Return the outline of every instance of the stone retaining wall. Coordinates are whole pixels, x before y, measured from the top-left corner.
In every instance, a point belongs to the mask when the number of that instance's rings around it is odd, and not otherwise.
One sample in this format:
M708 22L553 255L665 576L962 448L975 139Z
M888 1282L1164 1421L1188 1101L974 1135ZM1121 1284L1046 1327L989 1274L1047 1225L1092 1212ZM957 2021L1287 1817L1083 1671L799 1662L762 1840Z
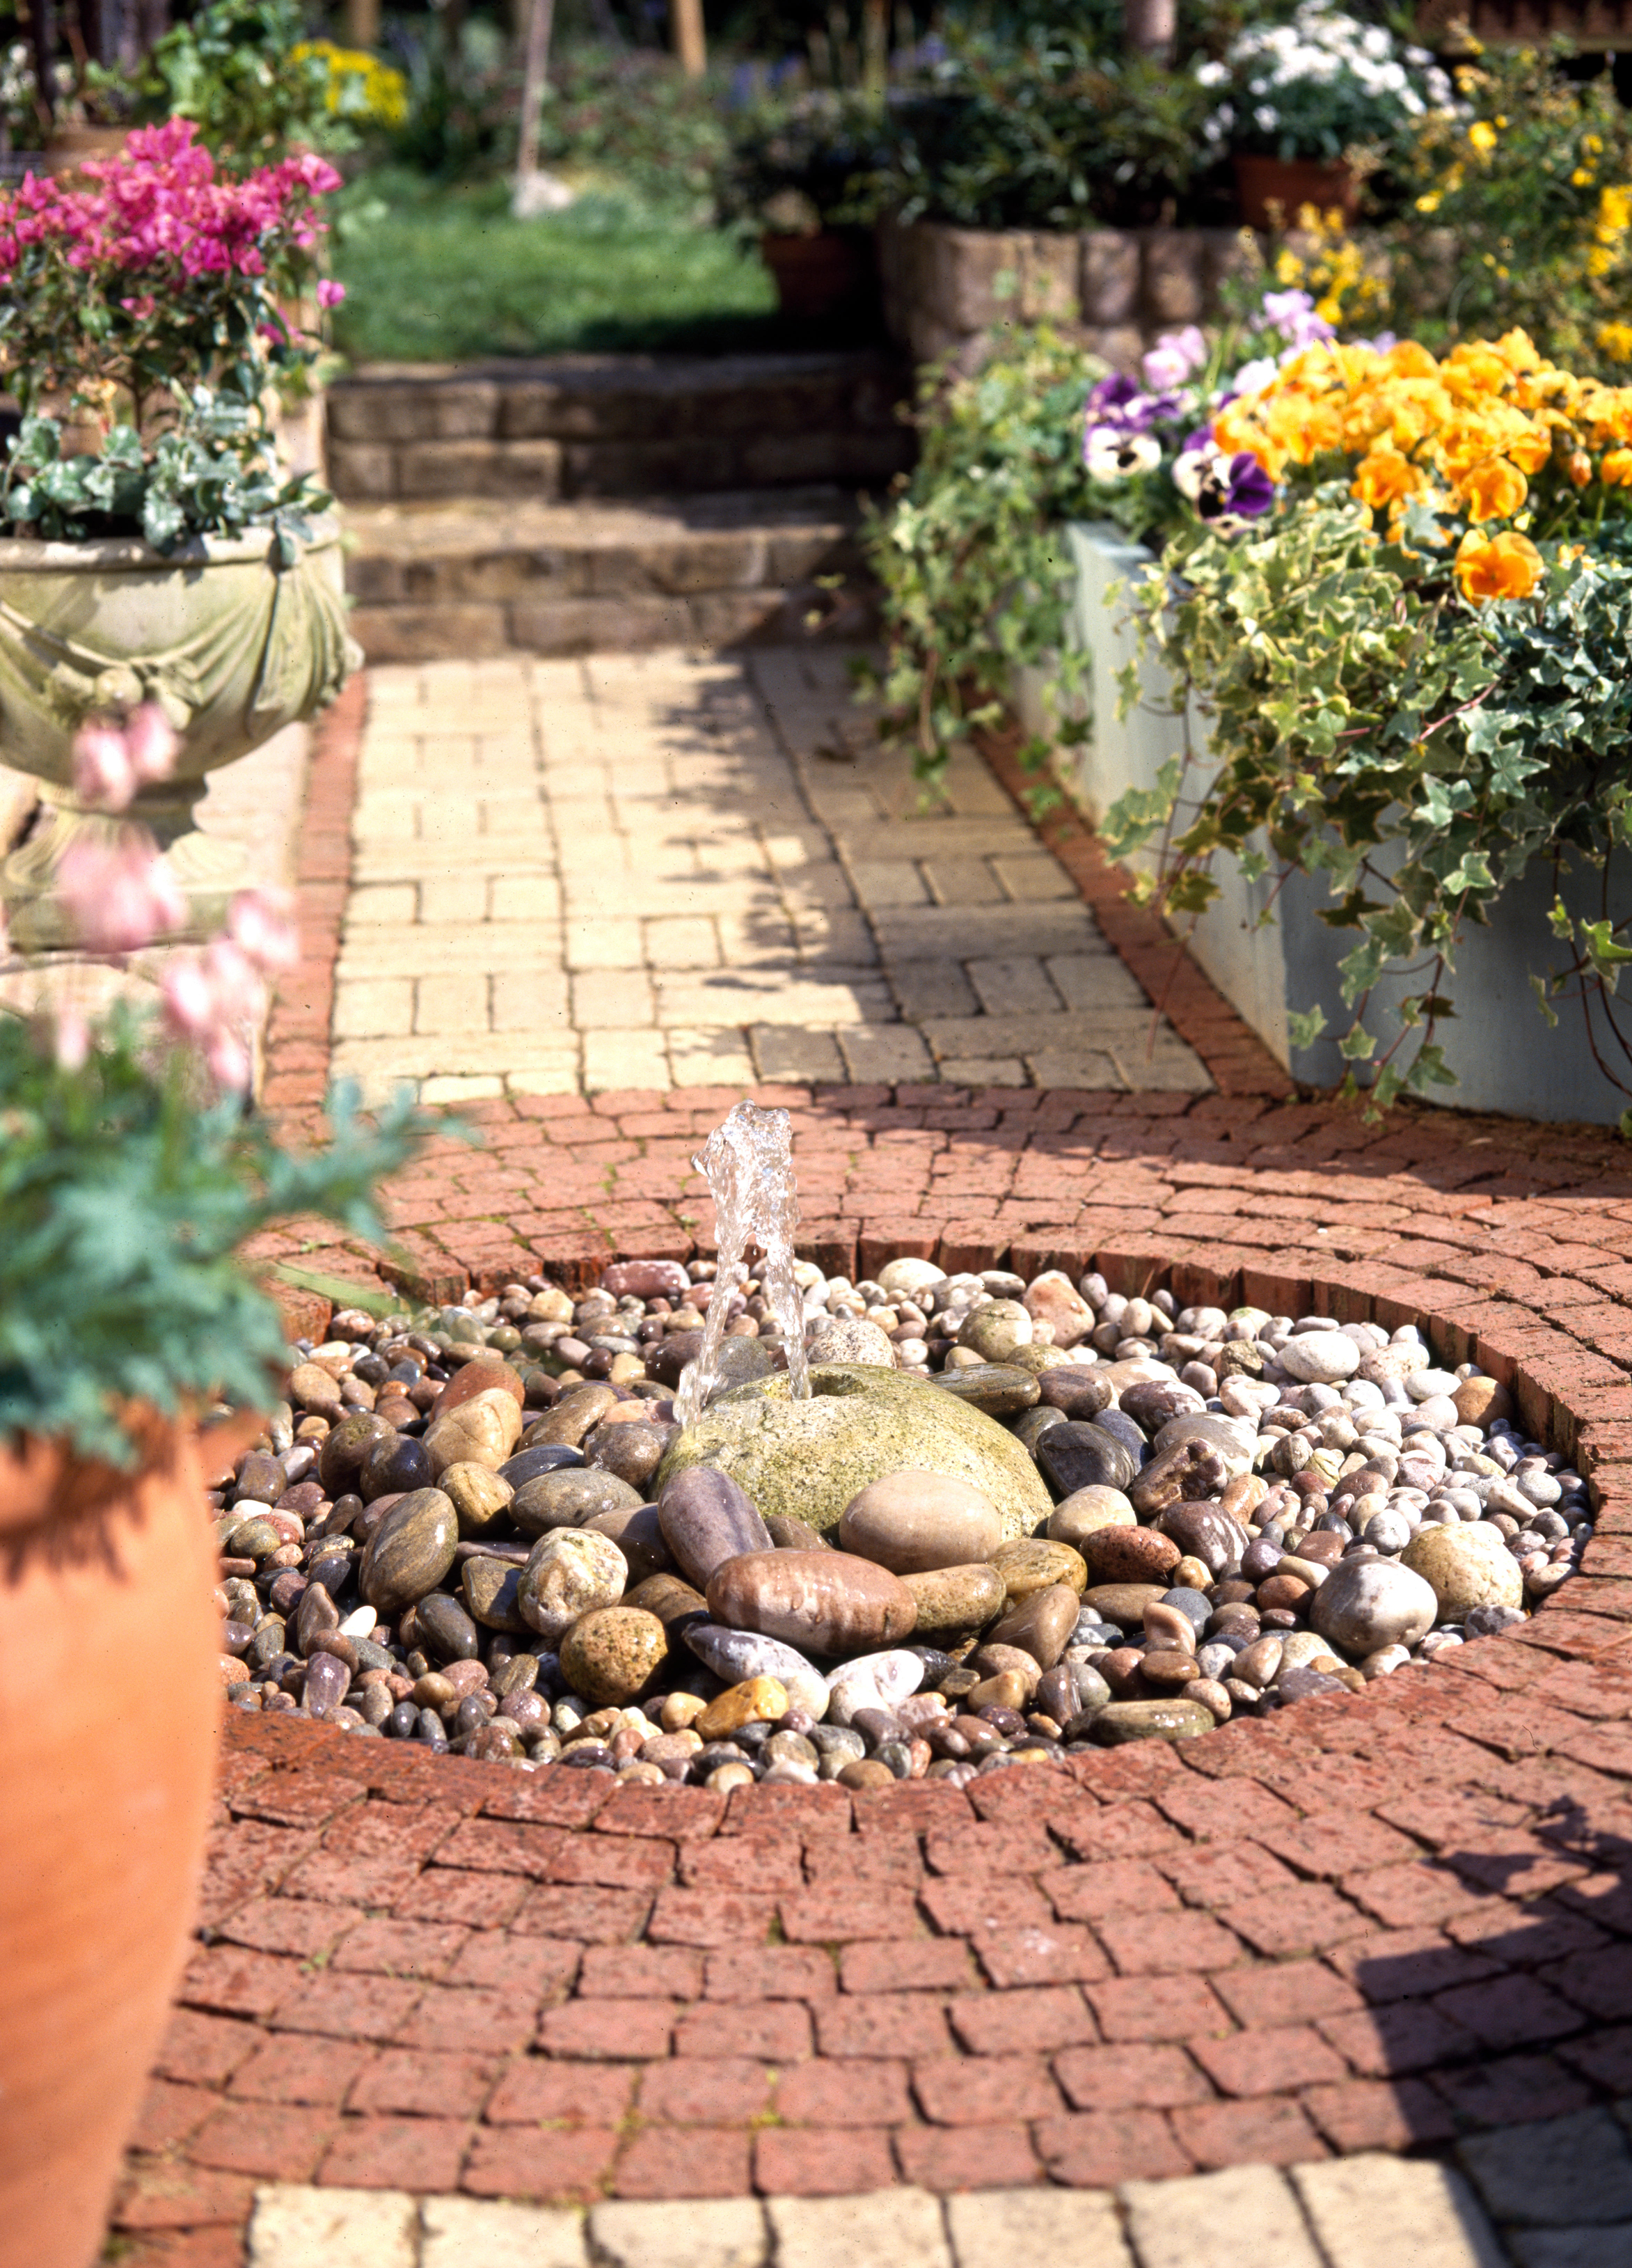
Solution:
M879 227L879 252L886 329L921 364L953 351L969 367L980 339L996 324L1051 320L1080 336L1084 345L1115 368L1131 369L1158 331L1216 316L1220 283L1242 261L1239 232L1230 229L1089 229L1082 232L980 231L928 222L905 226L888 221Z

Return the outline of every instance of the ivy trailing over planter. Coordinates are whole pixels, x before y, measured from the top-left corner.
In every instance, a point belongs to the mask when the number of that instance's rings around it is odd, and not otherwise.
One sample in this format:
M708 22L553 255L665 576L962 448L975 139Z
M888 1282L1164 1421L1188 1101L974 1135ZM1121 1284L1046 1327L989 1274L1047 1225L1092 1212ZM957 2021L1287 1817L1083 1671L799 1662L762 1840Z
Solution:
M1455 1011L1449 992L1462 924L1490 921L1499 893L1533 861L1604 868L1632 835L1632 565L1607 543L1586 559L1553 545L1533 592L1471 605L1458 588L1444 530L1425 505L1408 512L1394 540L1381 541L1345 482L1330 481L1253 534L1180 533L1130 593L1140 646L1171 674L1180 747L1151 792L1131 791L1107 815L1102 837L1114 857L1160 838L1158 868L1137 888L1172 915L1198 915L1219 893L1209 867L1220 851L1235 856L1249 880L1298 871L1325 874L1334 902L1320 917L1356 939L1340 968L1352 1020L1337 1042L1356 1092L1356 1065L1368 1064L1374 1111L1401 1093L1454 1083L1435 1031ZM1561 994L1578 1003L1604 1075L1632 1094L1632 1038L1618 1027L1610 998L1632 949L1609 919L1573 920L1555 892L1552 927L1573 951L1563 971L1531 979L1550 1023ZM1380 1057L1371 998L1385 975L1408 977L1399 1035ZM1290 1019L1295 1045L1311 1046L1326 1025L1320 1008ZM1207 716L1210 746L1202 765L1188 727L1193 703ZM1133 668L1123 678L1123 713L1140 697ZM1593 1027L1596 1006L1609 1035L1606 1050Z

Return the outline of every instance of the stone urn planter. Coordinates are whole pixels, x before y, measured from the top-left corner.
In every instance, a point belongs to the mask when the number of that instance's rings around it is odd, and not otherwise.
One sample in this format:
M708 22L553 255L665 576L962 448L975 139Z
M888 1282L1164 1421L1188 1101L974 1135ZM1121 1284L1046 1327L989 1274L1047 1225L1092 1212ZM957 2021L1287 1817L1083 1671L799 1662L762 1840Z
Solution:
M195 1435L153 1421L133 1473L75 1459L55 1442L28 1439L0 1457L0 1744L6 1761L6 1834L0 1843L0 2058L4 2068L5 2114L0 2120L0 2217L9 2256L34 2268L84 2268L97 2257L119 2161L184 1959L210 1812L220 1699L213 1543ZM238 1422L231 1443L240 1449L253 1427ZM227 1432L210 1437L216 1460Z
M1489 926L1467 925L1457 952L1453 992L1458 1013L1438 1029L1457 1086L1430 1089L1427 1099L1454 1108L1508 1112L1536 1120L1616 1123L1628 1099L1599 1070L1578 1004L1559 1003L1560 1022L1550 1027L1538 1011L1531 980L1564 964L1565 950L1554 937L1547 916L1556 892L1577 917L1632 916L1632 880L1612 866L1606 906L1601 873L1584 866L1559 874L1537 863L1503 893ZM1223 893L1186 936L1194 959L1293 1077L1320 1089L1337 1086L1346 1068L1335 1043L1352 1013L1342 1003L1338 965L1355 943L1355 933L1333 930L1318 917L1332 902L1322 879L1294 871L1277 890L1274 873L1250 883L1233 859L1218 857L1212 870ZM1112 593L1150 563L1151 554L1108 524L1077 524L1066 530L1077 578L1070 635L1089 656L1089 736L1074 755L1078 798L1095 821L1129 788L1153 789L1159 769L1181 745L1170 678L1152 659L1140 664L1141 703L1118 718L1119 674L1137 658L1136 641ZM1016 687L1017 703L1030 729L1048 729L1043 681L1030 674ZM1293 1045L1287 1018L1319 1005L1327 1017L1325 1033L1309 1048ZM1209 777L1207 720L1193 709L1188 721L1201 781ZM1372 998L1389 1002L1411 988L1410 979L1383 979ZM1386 1048L1400 1027L1390 1015L1376 1020ZM1599 1028L1597 1047L1607 1062L1618 1052Z
M73 735L86 716L154 699L166 710L183 742L173 778L138 796L127 816L153 829L200 925L213 926L243 876L236 855L197 833L193 816L206 776L330 703L363 656L347 631L339 526L332 518L317 523L310 543L287 542L270 529L196 539L166 557L131 537L75 542L0 540L0 763L41 781L41 809L31 836L0 866L0 893L18 944L43 947L67 941L53 895L53 878L68 843L81 831L117 823L78 807L71 789Z

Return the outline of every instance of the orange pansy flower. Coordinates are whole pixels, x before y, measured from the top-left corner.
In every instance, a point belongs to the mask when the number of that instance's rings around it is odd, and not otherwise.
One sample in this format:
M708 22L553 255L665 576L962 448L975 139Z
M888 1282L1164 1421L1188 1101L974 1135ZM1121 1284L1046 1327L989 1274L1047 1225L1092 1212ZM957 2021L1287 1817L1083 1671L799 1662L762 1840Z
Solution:
M1504 531L1488 541L1470 531L1459 548L1454 571L1465 599L1477 605L1493 598L1522 598L1529 595L1538 585L1545 568L1540 554L1527 538L1513 531Z

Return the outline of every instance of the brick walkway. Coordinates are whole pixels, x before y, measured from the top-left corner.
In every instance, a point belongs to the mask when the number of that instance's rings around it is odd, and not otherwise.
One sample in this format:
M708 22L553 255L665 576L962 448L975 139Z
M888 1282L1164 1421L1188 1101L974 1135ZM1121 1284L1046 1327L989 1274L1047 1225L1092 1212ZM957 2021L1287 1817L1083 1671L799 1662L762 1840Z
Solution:
M853 701L844 653L814 647L702 661L674 652L562 662L498 661L371 672L353 828L353 871L334 999L334 1065L377 1094L408 1076L430 1101L776 1081L949 1082L1198 1092L1209 1072L1113 953L1073 882L973 752L952 765L943 802L925 814L903 757L881 751Z
M1375 2151L1459 2154L1521 2268L1620 2268L1632 2245L1632 2169L1617 2111L1632 2088L1632 1184L1624 1147L1599 1132L1408 1110L1370 1130L1352 1112L1258 1094L1142 1094L944 1084L757 1087L791 1108L809 1253L848 1272L908 1250L957 1266L1099 1265L1116 1288L1425 1327L1442 1359L1478 1361L1590 1478L1598 1522L1579 1576L1518 1631L1467 1645L1436 1667L1169 1748L1152 1744L945 1790L635 1790L565 1772L529 1777L265 1718L232 1717L202 1927L115 2218L144 2264L237 2268L258 2185L377 2191L394 2201L393 2268L441 2268L432 2205L417 2223L402 2194L534 2200L767 2196L780 2260L834 2258L776 2216L801 2192L1054 2194L1160 2180L1183 2246L1139 2236L1135 2191L1119 2190L1106 2268L1210 2257L1224 2193L1185 2216L1186 2183L1213 2168L1325 2165ZM711 1226L685 1161L735 1088L680 1087L478 1101L487 1149L437 1148L393 1190L397 1280L441 1299L540 1268L579 1281L615 1255L706 1249ZM321 757L305 872L312 944L274 1035L276 1094L295 1117L320 1090L343 731ZM1253 1082L1252 1043L1183 972L1172 998L1239 1091ZM1383 2252L1344 2252L1313 2220L1300 2173L1297 2264L1375 2268ZM315 1228L267 1248L355 1279L365 1259ZM952 2212L890 2257L965 2261ZM699 2239L693 2268L762 2259L750 2242ZM575 2225L516 2257L582 2263ZM1117 941L1136 966L1158 946L1131 917ZM254 2268L305 2268L299 2251L256 2253ZM1393 2258L1409 2213L1382 2228Z

